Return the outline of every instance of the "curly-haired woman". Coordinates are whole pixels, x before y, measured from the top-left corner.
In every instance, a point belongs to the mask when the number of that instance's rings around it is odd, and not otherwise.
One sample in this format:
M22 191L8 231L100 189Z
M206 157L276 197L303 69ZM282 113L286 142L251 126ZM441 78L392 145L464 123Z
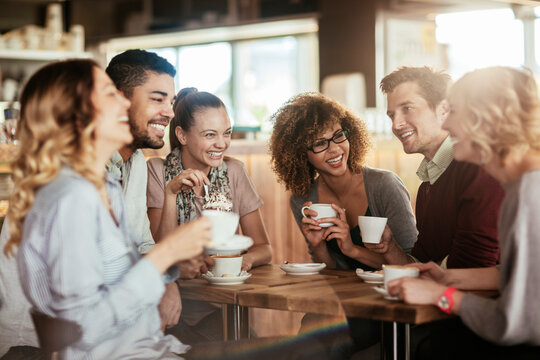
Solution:
M105 163L116 150L133 141L127 115L130 102L122 96L106 73L92 60L70 60L46 65L30 78L21 95L21 118L18 133L21 151L13 165L15 185L8 214L11 236L4 249L5 254L12 254L16 247L19 274L25 295L36 310L51 317L57 317L78 323L82 329L82 338L62 351L61 358L132 359L178 359L176 354L185 352L188 348L172 336L162 335L158 304L165 289L164 280L171 279L174 264L200 254L210 238L210 222L205 219L177 228L141 258L136 248L141 240L131 236L126 218L121 186L115 179L106 176Z
M432 262L413 265L421 269L421 279L399 279L389 283L389 293L409 303L438 305L445 312L460 315L453 323L440 322L438 326L423 325L412 331L412 338L425 327L429 332L431 341L424 341L417 350L417 358L458 359L540 359L540 313L537 308L540 301L540 266L538 260L540 256L540 187L540 100L535 80L530 72L506 67L491 67L467 73L451 87L448 99L451 111L443 126L454 140L454 159L480 165L504 187L505 197L499 214L500 266L483 268L459 269L444 269ZM475 289L498 290L500 294L497 298L488 298L461 291Z
M273 116L274 128L270 143L270 150L273 168L279 179L292 193L289 204L307 242L314 261L326 263L329 268L356 269L379 269L383 262L383 257L363 247L358 224L358 216L388 217L388 226L396 240L405 251L409 253L416 239L417 233L409 195L404 185L397 175L389 171L369 167L365 165L365 159L371 145L371 139L365 124L350 111L335 101L318 93L306 93L294 97L284 104ZM328 203L337 211L337 217L317 220L302 216L300 208L313 203ZM322 222L333 222L334 226L323 228L318 225ZM313 210L306 210L305 215L317 215Z

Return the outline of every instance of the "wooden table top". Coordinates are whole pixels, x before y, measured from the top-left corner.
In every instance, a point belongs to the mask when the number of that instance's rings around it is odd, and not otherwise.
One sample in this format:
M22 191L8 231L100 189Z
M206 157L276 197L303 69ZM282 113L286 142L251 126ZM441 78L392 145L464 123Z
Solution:
M323 270L319 275L297 276L290 276L280 269L279 265L274 264L270 265L265 265L255 268L250 271L252 275L244 284L234 285L215 285L209 284L205 279L180 280L179 285L182 298L186 299L229 304L236 304L238 294L244 291L251 290L260 290L270 287L301 283L330 279L336 279L342 276L350 276L350 271L338 270Z
M407 305L400 301L387 300L373 289L373 285L365 283L351 270L323 270L319 275L299 276L288 275L280 269L278 265L266 265L251 270L252 276L244 284L227 286L211 285L204 279L186 280L179 281L182 298L252 307L300 312L309 312L330 315L343 315L386 321L394 321L413 324L419 324L447 318L453 315L447 315L432 305ZM485 297L494 295L486 292Z

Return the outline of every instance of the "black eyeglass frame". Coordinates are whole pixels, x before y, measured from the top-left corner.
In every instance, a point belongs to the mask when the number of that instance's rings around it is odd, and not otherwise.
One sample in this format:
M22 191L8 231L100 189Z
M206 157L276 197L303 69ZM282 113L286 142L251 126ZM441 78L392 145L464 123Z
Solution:
M316 141L320 141L323 140L327 141L327 146L323 149L319 151L315 151L313 150L313 146L306 148L316 154L321 153L325 151L329 148L330 144L331 141L335 143L336 144L342 143L348 140L349 132L346 130L341 130L343 131L334 134L330 139L324 138L317 139ZM344 140L340 141L336 141L335 138L342 135L346 135L345 136Z

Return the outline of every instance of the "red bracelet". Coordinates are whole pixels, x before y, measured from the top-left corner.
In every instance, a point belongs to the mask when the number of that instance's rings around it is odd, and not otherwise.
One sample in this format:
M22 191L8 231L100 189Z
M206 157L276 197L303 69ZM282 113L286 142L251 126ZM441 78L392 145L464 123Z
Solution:
M452 287L449 287L445 289L445 290L439 298L438 297L437 305L442 311L448 314L452 314L452 308L454 304L453 294L457 291L457 289Z

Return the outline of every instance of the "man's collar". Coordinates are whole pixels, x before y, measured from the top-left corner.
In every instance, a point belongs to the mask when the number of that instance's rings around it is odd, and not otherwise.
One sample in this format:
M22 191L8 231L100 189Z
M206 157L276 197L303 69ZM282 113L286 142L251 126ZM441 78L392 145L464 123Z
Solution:
M122 175L122 167L124 166L124 162L122 157L117 150L112 156L106 163L106 169L108 173L114 175L117 179L121 179Z
M425 158L423 159L417 171L417 176L424 182L429 181L432 185L441 176L451 163L453 159L453 147L452 142L449 135L443 142L437 151L431 162Z

